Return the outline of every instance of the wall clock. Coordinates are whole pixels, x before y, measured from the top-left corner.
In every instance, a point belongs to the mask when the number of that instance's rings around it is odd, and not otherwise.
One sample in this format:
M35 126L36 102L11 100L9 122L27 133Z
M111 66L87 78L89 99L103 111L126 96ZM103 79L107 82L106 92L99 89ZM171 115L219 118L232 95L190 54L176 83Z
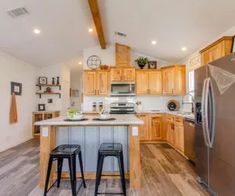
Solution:
M100 66L101 62L101 60L97 55L93 55L89 57L88 56L87 62L87 66L91 69L96 69Z

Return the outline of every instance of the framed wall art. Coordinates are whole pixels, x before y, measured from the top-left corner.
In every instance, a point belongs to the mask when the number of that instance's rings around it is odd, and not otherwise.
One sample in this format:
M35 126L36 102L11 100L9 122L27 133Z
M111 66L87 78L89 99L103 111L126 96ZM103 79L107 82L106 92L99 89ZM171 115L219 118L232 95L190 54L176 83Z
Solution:
M11 94L15 93L13 94L20 96L22 95L22 83L12 82L11 83Z

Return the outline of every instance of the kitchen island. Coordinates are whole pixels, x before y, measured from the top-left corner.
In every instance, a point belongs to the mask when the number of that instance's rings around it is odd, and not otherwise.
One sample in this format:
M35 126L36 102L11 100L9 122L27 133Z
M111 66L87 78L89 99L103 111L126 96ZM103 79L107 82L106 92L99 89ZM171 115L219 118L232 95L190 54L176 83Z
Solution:
M85 175L86 179L95 179L98 149L100 144L104 142L118 142L123 145L125 172L129 178L130 184L130 188L136 189L140 187L140 179L141 175L140 158L139 133L138 127L143 124L143 121L139 119L134 115L110 115L116 120L106 121L102 121L92 120L98 116L91 115L93 116L86 115L87 120L73 122L63 120L67 117L62 117L36 122L35 125L39 125L41 127L40 140L40 177L39 186L44 189L44 186L47 168L49 154L53 148L61 144L77 144L81 145ZM109 157L105 162L103 171L109 174L118 172L117 162L113 157ZM63 177L68 177L68 166L65 164L63 168ZM52 184L56 180L55 175L51 175L50 184ZM80 176L80 174L77 165L77 175ZM52 170L55 174L55 164Z

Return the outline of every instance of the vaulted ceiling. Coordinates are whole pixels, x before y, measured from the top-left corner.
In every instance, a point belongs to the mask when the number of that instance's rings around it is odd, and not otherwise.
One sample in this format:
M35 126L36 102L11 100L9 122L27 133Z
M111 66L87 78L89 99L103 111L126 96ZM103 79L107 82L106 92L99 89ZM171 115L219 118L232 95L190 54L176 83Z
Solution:
M176 62L203 46L223 32L235 25L235 0L229 0L224 1L218 0L114 0L98 0L100 7L104 30L107 42L111 44L117 41L130 45L136 51L171 62ZM39 66L50 65L66 61L82 55L82 49L99 44L95 33L88 33L88 27L94 27L87 0L1 0L0 3L0 50L4 51L31 63ZM29 14L24 16L13 18L8 15L6 11L23 6L28 10ZM117 31L127 34L127 38L119 38L113 34ZM41 35L36 35L32 33L34 27L41 28ZM187 51L183 52L180 50L183 46L187 47ZM156 46L151 44L151 40L157 40Z

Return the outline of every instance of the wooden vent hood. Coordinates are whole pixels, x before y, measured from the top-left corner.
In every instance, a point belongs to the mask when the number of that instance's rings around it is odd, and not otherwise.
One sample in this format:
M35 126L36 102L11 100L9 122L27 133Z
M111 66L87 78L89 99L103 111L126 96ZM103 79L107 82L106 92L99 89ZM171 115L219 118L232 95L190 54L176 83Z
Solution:
M130 47L122 44L116 43L115 45L115 49L116 65L118 67L126 67L130 66L131 56L131 54Z

